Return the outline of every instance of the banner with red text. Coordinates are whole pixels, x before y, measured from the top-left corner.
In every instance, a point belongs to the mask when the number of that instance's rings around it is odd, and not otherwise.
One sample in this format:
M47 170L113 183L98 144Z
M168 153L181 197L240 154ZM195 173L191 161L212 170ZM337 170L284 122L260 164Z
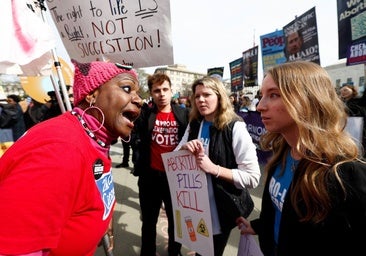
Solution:
M349 45L347 53L347 60L346 62L347 66L352 65L356 65L366 63L366 36L363 40L356 42L358 43L353 43L350 45Z
M266 72L270 67L286 62L286 57L284 52L285 44L283 30L275 30L277 31L260 36L261 47L262 55L262 60L263 72L266 73Z
M365 26L366 20L366 9L364 1L353 1L337 0L337 9L338 31L338 40L339 50L338 48L339 59L343 58L352 59L346 64L356 64L364 62L366 54L363 47L365 46L366 34ZM362 62L357 57L363 58Z
M231 92L235 92L240 91L243 89L243 71L242 66L243 60L244 59L240 58L229 63L230 68L231 82Z
M174 64L171 34L170 1L152 0L122 1L116 0L95 0L85 1L63 0L47 0L48 8L67 51L70 57L81 62L88 62L98 60L110 61L132 66L138 68L162 65L169 65Z
M175 240L198 253L202 255L214 255L213 246L213 239L211 217L208 195L207 181L206 174L197 167L195 156L186 150L180 150L162 154L165 171L168 179L171 195L175 229Z

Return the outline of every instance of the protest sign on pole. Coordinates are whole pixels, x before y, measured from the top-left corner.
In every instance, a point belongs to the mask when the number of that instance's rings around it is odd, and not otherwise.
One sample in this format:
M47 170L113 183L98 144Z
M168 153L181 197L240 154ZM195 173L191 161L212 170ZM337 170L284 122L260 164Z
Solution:
M243 63L243 59L241 56L240 58L233 61L229 63L230 68L231 82L231 92L235 92L240 91L243 89L243 67L242 69Z
M213 77L215 77L221 80L223 79L224 71L224 67L216 67L212 68L208 68L207 71L207 75Z
M365 20L366 22L366 11L364 7L364 2L360 1L353 1L337 0L337 10L338 32L338 59L347 58L347 65L357 64L366 62L366 58L364 56L366 41Z
M164 65L170 65L174 63L171 35L170 1L147 0L127 1L110 0L106 1L98 0L85 1L63 0L48 0L47 3L51 15L66 49L70 57L81 62L89 62L97 60L116 62L126 65L130 65L136 68Z
M288 62L301 60L306 61L310 61L316 63L320 65L319 45L318 40L318 36L316 16L316 12L315 7L312 8L283 27L283 31L285 39L285 54Z
M276 65L283 63L287 61L284 51L285 45L285 41L284 37L283 30L276 30L276 31L263 35L260 36L262 59L263 74L264 73L266 73L268 69Z
M258 83L258 46L254 46L254 47L247 50L243 52L243 60L242 65L243 73L244 85L245 87L256 86Z
M213 244L213 239L211 217L208 195L207 182L206 174L197 166L195 156L188 151L184 150L180 150L162 154L163 161L169 184L172 201L172 205L174 217L175 231L175 240L201 255L214 255Z

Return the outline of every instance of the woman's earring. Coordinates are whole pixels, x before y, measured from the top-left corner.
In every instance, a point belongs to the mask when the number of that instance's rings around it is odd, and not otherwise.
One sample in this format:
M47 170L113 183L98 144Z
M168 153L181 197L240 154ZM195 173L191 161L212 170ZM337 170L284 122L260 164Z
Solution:
M126 143L129 143L131 139L131 135L130 133L127 140L126 140L121 137L121 140Z
M85 110L84 109L81 115L81 116L85 121L84 116L85 114L88 110L95 109L100 113L102 117L102 121L100 125L97 129L93 130L90 131L95 132L99 130L103 127L105 121L105 117L104 114L100 108L93 105L94 103L94 102L92 99L90 102L89 108L88 106Z

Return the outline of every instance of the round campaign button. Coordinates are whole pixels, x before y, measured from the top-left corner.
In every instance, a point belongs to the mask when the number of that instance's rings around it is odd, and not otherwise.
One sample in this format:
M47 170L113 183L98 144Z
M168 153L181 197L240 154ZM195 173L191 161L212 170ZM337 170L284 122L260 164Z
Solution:
M93 172L95 180L97 180L102 176L104 168L103 161L100 159L98 159L94 162L93 167Z

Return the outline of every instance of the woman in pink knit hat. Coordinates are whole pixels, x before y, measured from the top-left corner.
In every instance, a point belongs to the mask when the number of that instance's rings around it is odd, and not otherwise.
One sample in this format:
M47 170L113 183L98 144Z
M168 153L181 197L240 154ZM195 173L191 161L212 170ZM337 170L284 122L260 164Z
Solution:
M93 255L102 237L107 233L113 247L113 231L110 227L115 200L109 153L110 145L120 137L124 140L128 140L136 119L140 113L141 100L138 94L139 86L137 73L129 67L106 62L79 63L73 60L75 71L73 90L75 108L71 111L40 123L28 130L0 159L0 255L30 255L34 256L73 255Z

